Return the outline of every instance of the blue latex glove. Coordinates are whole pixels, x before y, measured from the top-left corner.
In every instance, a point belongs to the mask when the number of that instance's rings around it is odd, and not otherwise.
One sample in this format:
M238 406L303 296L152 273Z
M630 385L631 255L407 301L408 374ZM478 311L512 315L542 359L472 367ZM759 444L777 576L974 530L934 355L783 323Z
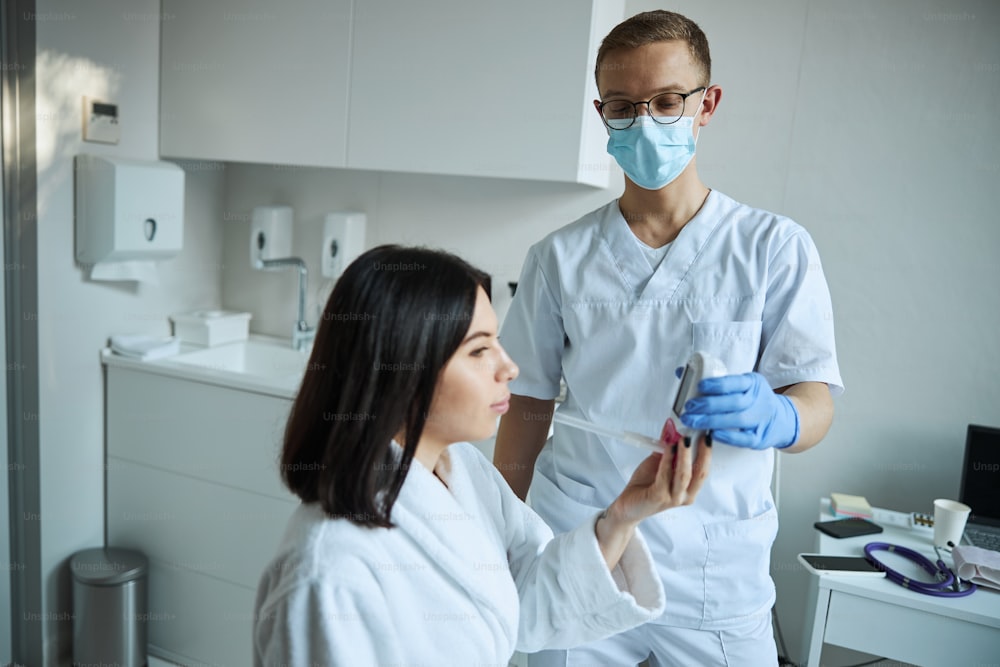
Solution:
M798 412L790 399L773 391L764 377L758 372L704 379L699 384L699 397L689 400L681 417L682 422L688 427L700 430L711 430L715 441L752 449L783 448L790 446L798 440L800 428Z

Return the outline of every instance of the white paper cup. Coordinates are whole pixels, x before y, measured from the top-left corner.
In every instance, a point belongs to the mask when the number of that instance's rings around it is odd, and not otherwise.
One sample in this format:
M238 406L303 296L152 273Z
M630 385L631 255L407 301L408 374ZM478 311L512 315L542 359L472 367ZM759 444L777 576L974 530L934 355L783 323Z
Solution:
M935 499L934 504L934 545L938 547L947 547L949 542L959 545L971 508L963 503L947 499Z

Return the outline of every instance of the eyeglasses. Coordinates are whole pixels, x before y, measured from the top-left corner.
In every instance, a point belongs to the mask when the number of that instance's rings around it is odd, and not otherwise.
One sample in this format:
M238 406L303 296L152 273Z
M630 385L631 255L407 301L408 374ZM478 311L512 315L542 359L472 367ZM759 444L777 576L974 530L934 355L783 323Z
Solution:
M608 100L599 104L598 109L608 129L621 130L631 127L637 118L639 105L646 105L648 114L658 124L668 125L676 122L683 116L686 99L696 93L707 89L703 86L684 94L673 92L662 93L646 101L633 102L621 99Z

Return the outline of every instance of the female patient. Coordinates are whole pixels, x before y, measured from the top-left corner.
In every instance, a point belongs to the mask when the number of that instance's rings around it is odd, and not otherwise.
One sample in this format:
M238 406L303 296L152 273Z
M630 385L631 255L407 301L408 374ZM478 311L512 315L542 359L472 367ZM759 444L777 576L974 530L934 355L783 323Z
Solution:
M519 371L498 342L496 318L488 299L489 277L448 253L383 245L364 254L346 269L326 305L307 370L287 426L280 465L285 483L303 501L291 518L277 555L264 573L257 594L254 635L256 666L295 665L506 665L513 651L565 647L614 634L661 615L664 593L636 524L654 513L692 502L706 473L711 451L700 444L697 467L692 472L693 447L647 457L612 505L579 528L554 539L546 525L512 493L494 467L468 442L488 438L508 406L508 383Z

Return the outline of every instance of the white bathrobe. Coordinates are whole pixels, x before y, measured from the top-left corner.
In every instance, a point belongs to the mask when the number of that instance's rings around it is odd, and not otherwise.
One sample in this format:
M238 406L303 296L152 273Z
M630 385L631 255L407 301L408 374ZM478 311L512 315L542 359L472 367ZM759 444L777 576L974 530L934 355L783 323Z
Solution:
M362 528L344 519L329 519L316 504L301 505L293 515L277 555L263 575L257 593L254 634L255 666L432 667L506 667L514 649L530 652L545 648L563 648L614 634L656 618L663 612L664 593L645 544L637 531L614 573L608 571L593 533L596 516L577 529L554 539L548 526L514 495L495 468L471 444L450 445L437 464L437 477L414 460L392 512L393 529Z

